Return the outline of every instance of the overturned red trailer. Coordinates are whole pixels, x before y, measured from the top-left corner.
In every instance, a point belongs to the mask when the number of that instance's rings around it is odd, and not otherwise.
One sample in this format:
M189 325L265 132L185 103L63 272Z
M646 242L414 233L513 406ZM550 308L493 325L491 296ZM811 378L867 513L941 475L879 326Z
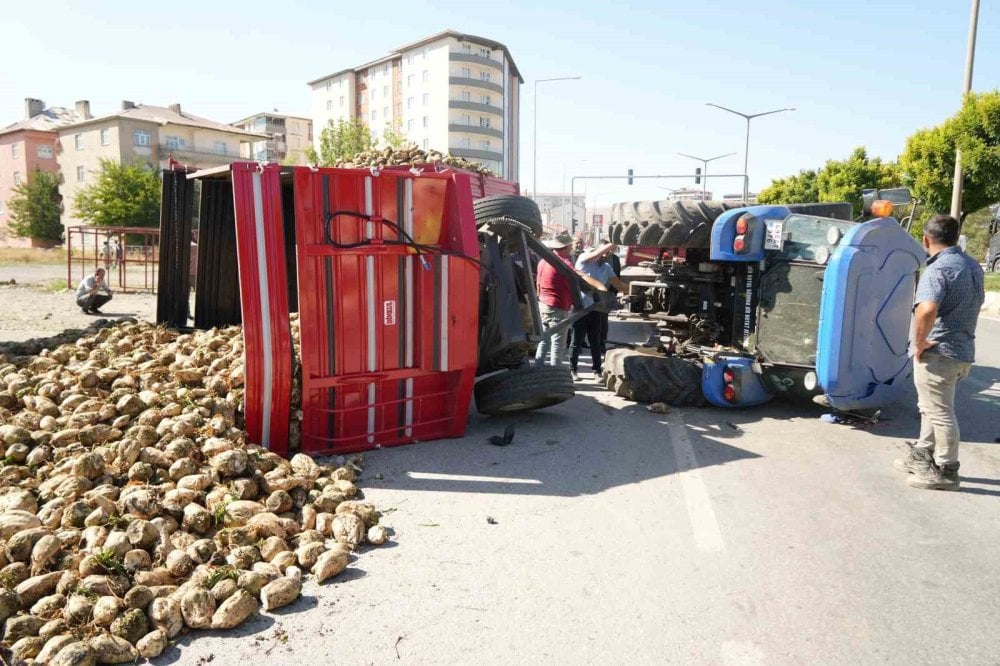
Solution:
M519 191L515 183L446 167L364 169L284 167L275 164L235 163L230 166L184 174L165 172L164 191L186 206L167 216L165 247L178 249L178 266L191 233L194 183L199 183L197 272L193 323L200 328L243 323L245 345L245 426L250 438L279 453L287 453L290 427L300 427L299 448L312 454L341 453L463 434L476 375L480 262L473 199ZM291 414L294 363L291 313L300 317L301 414ZM157 309L160 322L179 327L187 326L187 308L174 300ZM187 271L177 271L160 281L174 282L171 294L188 294Z

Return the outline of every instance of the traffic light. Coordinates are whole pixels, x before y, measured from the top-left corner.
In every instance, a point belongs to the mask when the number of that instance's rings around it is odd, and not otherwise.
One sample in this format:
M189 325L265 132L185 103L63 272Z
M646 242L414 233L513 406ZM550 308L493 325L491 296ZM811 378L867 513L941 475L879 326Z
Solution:
M627 184L632 186L633 182L633 169L629 168L627 172L628 177Z
M701 178L702 168L698 167L699 168L695 168L695 177L694 181L696 185L701 183Z

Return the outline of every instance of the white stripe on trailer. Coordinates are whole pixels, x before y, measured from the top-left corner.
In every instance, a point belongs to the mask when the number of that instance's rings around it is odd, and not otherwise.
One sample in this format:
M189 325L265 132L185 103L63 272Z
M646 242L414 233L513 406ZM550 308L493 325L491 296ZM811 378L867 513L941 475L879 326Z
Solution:
M446 255L441 255L441 298L440 319L441 335L440 370L445 371L449 368L448 357L448 324L449 320L448 307L449 279L448 268L449 270L449 257Z
M255 171L252 175L255 238L261 301L261 323L263 354L263 393L261 409L262 421L261 445L269 449L273 380L273 345L271 327L271 318L269 298L269 287L266 258L261 174Z
M405 292L404 331L404 367L413 368L413 340L414 336L413 315L413 305L414 281L413 272L414 264L412 255L407 252L404 269L405 273L404 286ZM413 238L413 178L404 178L404 196L403 229L408 237ZM408 378L405 382L405 411L404 422L406 426L405 436L412 437L413 409L413 378Z
M374 256L368 255L365 261L367 308L367 370L374 373L377 367L376 360L376 330L375 309L376 305L375 284L375 261ZM368 443L374 443L375 419L375 408L376 386L371 382L368 386L367 437ZM365 212L369 217L373 215L373 189L372 177L365 177ZM366 238L371 239L374 235L374 223L369 219L366 223Z

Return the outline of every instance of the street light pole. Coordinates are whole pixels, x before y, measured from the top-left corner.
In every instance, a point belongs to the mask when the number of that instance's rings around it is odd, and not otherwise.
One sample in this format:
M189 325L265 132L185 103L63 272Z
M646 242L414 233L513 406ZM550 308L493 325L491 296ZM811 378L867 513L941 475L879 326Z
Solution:
M707 166L709 162L734 155L737 153L730 153L706 159L683 153L677 153L677 154L703 163L702 178L702 201L706 200L707 178Z
M745 156L744 167L744 188L743 197L745 202L748 202L749 196L748 156L749 150L750 121L755 118L787 111L796 111L794 107L783 108L754 114L747 114L713 103L706 103L706 105L714 107L742 117L746 120Z
M971 90L973 73L978 22L980 0L972 0L968 34L967 51L963 89L963 104L965 98ZM960 150L956 148L955 166L950 214L956 219L960 219L961 211L963 183L963 173Z
M578 80L583 77L578 76L571 77L557 77L542 79L538 79L534 81L534 88L533 101L534 105L533 114L533 174L532 195L537 201L537 146L538 94L538 83L571 80Z

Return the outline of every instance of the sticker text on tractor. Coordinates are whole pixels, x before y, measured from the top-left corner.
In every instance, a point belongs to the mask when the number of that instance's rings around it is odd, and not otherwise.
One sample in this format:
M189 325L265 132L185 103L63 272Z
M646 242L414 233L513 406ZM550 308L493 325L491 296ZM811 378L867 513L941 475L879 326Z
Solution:
M744 346L748 345L751 329L752 304L753 296L753 268L748 265L745 288L744 323Z

